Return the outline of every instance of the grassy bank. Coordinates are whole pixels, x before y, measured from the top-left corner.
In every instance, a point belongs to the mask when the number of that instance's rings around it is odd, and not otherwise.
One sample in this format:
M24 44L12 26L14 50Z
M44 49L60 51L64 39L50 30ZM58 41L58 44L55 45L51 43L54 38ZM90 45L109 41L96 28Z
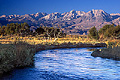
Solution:
M23 42L17 42L19 43L7 44L0 44L0 75L2 75L2 74L11 70L14 68L19 67L23 67L28 66L33 64L33 57L35 52L34 51L34 46L28 44Z

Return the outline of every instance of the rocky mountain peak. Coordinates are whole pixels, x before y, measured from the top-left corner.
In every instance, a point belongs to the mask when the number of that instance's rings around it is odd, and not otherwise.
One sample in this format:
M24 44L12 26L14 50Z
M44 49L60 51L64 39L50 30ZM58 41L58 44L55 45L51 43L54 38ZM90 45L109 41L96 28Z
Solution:
M100 10L95 10L93 9L87 13L91 14L89 13L94 14L109 14L105 12L106 11Z
M99 21L111 21L112 16L104 11L102 10L94 10L94 9L86 13L86 17L87 16L91 19L95 19Z
M33 16L38 17L40 18L43 17L47 15L47 13L44 13L38 12Z
M63 16L59 13L57 12L54 13L52 13L45 16L43 18L47 20L55 20Z
M75 10L71 10L70 13L75 14L76 14L76 11Z
M0 18L7 17L6 15L2 15L1 17L0 15Z
M106 12L100 9L100 10L91 9L93 10L90 10L94 12L92 13L101 13L104 12L102 13Z
M91 12L96 16L94 17L103 16L109 16L111 15L102 10L95 10L93 8Z

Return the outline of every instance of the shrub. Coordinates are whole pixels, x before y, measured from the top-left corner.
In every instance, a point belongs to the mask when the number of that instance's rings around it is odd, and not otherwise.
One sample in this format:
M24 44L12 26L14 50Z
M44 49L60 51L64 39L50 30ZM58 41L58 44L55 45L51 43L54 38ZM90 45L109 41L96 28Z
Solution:
M28 66L33 64L33 60L34 54L32 53L35 53L34 50L35 49L34 46L30 45L26 43L20 42L18 42L14 44L0 44L0 74L5 73L3 72L7 72L16 67L21 67Z
M99 31L99 35L103 37L101 38L105 37L103 38L119 38L120 34L120 26L118 25L119 26L114 26L113 24L111 25L106 25L102 27Z
M110 25L106 24L108 25L104 25L99 31L99 33L100 35L105 33L107 29L112 28L110 27L114 27L114 24Z

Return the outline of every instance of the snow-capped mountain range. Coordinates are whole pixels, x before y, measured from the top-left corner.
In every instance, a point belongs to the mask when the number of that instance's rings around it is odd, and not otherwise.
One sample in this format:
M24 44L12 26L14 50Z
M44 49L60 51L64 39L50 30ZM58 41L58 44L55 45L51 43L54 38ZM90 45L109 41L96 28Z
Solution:
M120 13L114 14L110 14L102 10L94 10L93 8L93 10L86 12L82 11L78 11L72 10L70 12L60 13L57 12L49 14L40 12L35 14L31 14L19 15L4 15L0 16L0 26L5 25L9 23L17 23L26 22L31 26L36 26L34 27L41 26L52 26L57 25L61 26L66 33L80 33L80 34L87 31L88 30L92 27L94 26L98 29L100 29L103 25L108 24L112 24L114 23L116 25L120 25Z

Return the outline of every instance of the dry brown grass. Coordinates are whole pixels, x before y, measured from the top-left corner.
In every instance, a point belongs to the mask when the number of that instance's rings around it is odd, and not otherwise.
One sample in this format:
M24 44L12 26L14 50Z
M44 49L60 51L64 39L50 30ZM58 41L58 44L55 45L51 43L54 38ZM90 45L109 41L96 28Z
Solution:
M60 43L58 44L66 43L70 43L68 42L73 43L77 43L75 44L80 43L86 43L90 44L103 43L107 43L105 44L110 45L112 42L114 46L119 46L120 44L120 40L116 39L112 40L108 39L100 40L96 40L88 38L87 35L68 35L64 38L59 38L55 41L54 42L54 38L50 39L51 40L47 39L47 41L45 38L41 37L29 37L31 36L27 37L21 37L13 36L15 37L5 36L1 36L0 39L0 43L3 44L10 44L15 42L19 42L20 41L25 42L29 44L34 45L40 44L45 45L45 44L52 45L54 43Z
M47 43L45 42L50 43L54 43L54 41L55 43L54 38L53 38L49 40L44 39L46 38L40 37L21 37L13 36L15 37L3 36L5 37L1 36L0 38L0 42L3 44L15 43L13 42L18 41L26 42L30 44L36 44ZM67 35L65 38L57 38L59 39L55 42L61 43L65 43L63 42L69 43L67 42L76 43L80 43L78 42L87 43L96 43L100 42L95 40L89 39L88 39L86 35L74 36Z

